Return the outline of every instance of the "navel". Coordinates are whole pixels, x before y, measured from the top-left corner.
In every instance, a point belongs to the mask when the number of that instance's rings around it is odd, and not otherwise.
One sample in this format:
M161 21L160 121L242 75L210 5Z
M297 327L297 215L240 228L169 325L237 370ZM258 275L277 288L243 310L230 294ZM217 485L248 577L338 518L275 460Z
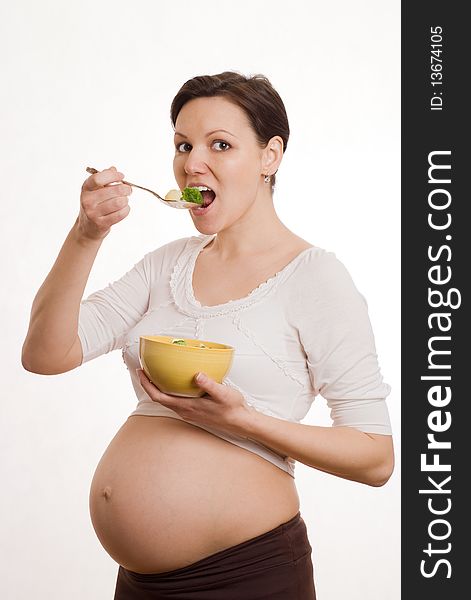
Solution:
M105 499L105 500L109 500L111 498L111 494L112 490L111 487L107 486L103 489L102 494Z

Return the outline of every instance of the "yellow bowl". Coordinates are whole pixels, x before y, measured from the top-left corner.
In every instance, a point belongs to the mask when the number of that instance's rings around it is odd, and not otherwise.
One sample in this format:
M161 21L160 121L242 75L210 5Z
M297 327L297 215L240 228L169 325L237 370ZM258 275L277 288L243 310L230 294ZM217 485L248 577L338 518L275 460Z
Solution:
M182 339L166 336L140 336L140 360L142 368L149 379L163 392L168 394L189 397L201 397L205 392L194 381L194 377L199 371L203 371L211 378L220 383L229 371L232 365L234 350L232 346L201 340L184 338L187 345L174 344L171 340ZM199 344L204 344L207 348L199 348Z

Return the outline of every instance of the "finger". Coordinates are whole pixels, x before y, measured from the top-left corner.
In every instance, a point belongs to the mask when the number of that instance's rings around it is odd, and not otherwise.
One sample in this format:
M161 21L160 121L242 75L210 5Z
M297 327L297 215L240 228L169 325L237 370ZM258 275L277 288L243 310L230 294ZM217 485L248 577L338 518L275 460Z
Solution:
M112 183L119 182L124 179L124 174L118 171L113 167L109 168L91 175L88 179L86 179L82 187L83 191L91 191L99 189L107 185Z
M95 191L94 196L98 203L101 203L114 198L120 197L124 197L128 196L133 192L132 187L126 184L112 184Z
M224 396L227 392L227 386L218 383L209 377L203 372L198 372L194 379L196 384L202 389L206 391L210 395L218 397Z
M108 214L124 207L128 202L128 190L133 189L128 186L123 184L120 184L109 187L101 188L92 192L82 192L81 201L83 207L90 217L94 214L98 217Z
M95 213L98 218L105 217L125 208L129 204L127 196L119 196L98 204L95 208Z
M165 403L166 407L171 405L176 406L180 401L181 403L181 398L169 395L166 394L158 389L148 378L142 369L136 369L141 384L144 389L148 394L152 400L159 402Z
M172 397L160 391L158 387L152 383L152 382L147 376L142 369L136 369L137 374L140 382L142 386L152 399L159 397L165 398L172 399Z
M127 205L122 208L108 214L104 216L100 216L96 218L96 222L99 227L103 229L111 228L112 226L126 218L130 212L131 209L129 205Z

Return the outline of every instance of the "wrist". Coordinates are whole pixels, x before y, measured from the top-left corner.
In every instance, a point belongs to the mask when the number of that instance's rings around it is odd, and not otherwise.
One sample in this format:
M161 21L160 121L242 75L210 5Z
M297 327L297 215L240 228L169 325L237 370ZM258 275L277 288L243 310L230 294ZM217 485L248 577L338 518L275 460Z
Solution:
M236 422L237 434L247 439L255 437L260 425L260 420L265 416L254 407L249 404L245 404L241 411L240 411Z
M94 248L98 249L101 245L108 232L101 234L97 236L90 235L90 232L86 231L81 222L78 216L72 228L71 233L73 240L78 244L83 247L88 248Z

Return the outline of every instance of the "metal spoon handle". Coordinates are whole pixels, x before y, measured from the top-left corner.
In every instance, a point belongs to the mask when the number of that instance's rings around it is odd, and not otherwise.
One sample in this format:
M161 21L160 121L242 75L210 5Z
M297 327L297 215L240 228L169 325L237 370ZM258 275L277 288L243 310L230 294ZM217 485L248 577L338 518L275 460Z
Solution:
M176 209L190 209L195 207L195 203L188 202L181 200L170 201L163 198L158 194L152 190L142 186L123 180L122 183L141 189L150 193L159 199L163 203L167 206ZM93 174L98 173L98 170L91 167L87 167L86 170L88 173Z
M122 183L134 187L147 191L163 201L166 202L164 198L163 198L158 194L152 190L142 186L129 182L125 180L122 180ZM88 173L93 174L98 173L98 170L91 167L87 167L86 170Z
M122 183L147 191L155 196L159 199L166 202L164 198L163 198L158 194L152 190L149 189L145 187L123 180Z

